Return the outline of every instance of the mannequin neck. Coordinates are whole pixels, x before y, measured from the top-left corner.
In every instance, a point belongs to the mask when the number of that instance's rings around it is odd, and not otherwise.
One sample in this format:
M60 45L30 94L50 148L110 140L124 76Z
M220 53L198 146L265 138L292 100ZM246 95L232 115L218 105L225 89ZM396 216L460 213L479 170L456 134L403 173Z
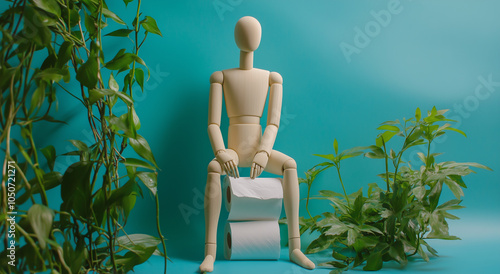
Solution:
M251 52L240 51L240 69L247 70L249 70L253 68L253 51Z

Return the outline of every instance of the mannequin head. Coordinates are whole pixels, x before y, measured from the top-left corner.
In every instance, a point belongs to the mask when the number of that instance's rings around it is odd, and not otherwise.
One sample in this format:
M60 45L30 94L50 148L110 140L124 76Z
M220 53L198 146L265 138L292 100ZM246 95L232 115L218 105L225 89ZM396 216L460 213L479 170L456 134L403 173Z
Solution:
M259 22L254 17L248 16L240 18L236 24L234 32L236 44L241 51L250 52L255 51L258 47L260 43L262 30Z

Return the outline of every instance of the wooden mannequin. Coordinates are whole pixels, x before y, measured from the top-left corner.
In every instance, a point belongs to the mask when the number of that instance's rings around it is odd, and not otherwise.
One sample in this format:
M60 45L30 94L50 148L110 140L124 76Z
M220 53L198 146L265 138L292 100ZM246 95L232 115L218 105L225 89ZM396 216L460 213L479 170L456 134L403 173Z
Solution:
M247 16L241 18L237 23L234 31L236 43L240 50L240 67L236 68L214 72L210 78L208 133L215 157L208 166L208 175L205 196L205 213L206 229L205 258L200 267L201 272L212 272L216 254L216 243L217 227L221 206L221 190L220 177L222 173L234 177L239 177L238 166L245 167L251 167L251 178L256 178L264 171L283 176L284 204L288 222L289 252L291 261L307 269L314 269L315 265L300 251L299 215L299 189L296 162L290 157L273 149L279 125L282 101L282 78L279 73L253 68L253 52L258 48L261 38L261 25L254 17ZM227 112L230 122L228 133L228 148L225 147L220 127L223 96L225 99ZM269 89L269 99L267 125L262 136L260 121L265 105Z

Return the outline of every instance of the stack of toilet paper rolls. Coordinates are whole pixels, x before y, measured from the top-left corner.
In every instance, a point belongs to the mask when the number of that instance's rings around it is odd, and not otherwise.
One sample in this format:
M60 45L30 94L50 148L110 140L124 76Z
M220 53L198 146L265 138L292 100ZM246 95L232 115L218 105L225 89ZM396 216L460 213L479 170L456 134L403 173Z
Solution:
M280 178L261 178L251 179L247 177L234 178L227 176L224 180L223 189L225 204L229 214L224 233L224 254L226 259L231 260L277 260L280 256L280 234L278 222L282 207L283 192Z

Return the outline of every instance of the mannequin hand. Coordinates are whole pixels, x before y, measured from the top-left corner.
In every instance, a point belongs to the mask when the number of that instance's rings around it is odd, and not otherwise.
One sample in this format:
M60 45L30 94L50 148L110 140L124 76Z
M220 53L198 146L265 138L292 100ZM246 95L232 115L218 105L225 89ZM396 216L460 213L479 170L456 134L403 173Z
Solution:
M260 175L262 173L266 166L269 158L268 154L264 151L260 151L262 152L259 152L255 155L251 166L250 176L253 180L254 179Z
M221 163L226 174L232 177L237 178L239 177L239 172L234 160L225 150L220 150L216 155L216 159Z

